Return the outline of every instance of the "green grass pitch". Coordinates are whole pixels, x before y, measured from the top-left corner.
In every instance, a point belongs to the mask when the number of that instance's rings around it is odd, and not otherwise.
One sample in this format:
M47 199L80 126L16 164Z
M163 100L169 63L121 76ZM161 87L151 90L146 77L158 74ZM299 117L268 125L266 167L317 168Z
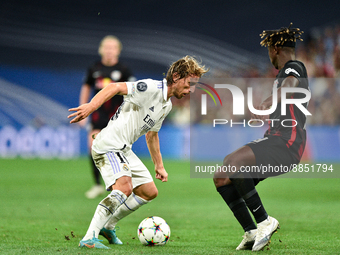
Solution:
M165 160L165 165L169 175L169 180L166 184L156 180L156 184L159 190L159 196L153 201L119 222L120 230L116 232L125 245L110 245L111 250L93 250L77 248L79 241L85 233L98 203L102 198L89 200L84 197L84 192L92 185L88 158L67 160L48 160L0 159L0 254L252 254L251 251L234 251L242 238L243 231L222 199L215 190L211 179L190 179L189 161ZM279 220L281 228L273 237L269 248L260 253L267 254L340 254L340 179L313 179L273 178L260 183L257 188L268 213ZM165 219L171 227L171 237L169 243L162 247L143 247L137 237L137 227L141 220L152 215L159 216ZM153 166L151 160L145 160L145 164L153 171ZM335 163L334 169L339 169L340 165ZM105 239L104 244L109 244Z

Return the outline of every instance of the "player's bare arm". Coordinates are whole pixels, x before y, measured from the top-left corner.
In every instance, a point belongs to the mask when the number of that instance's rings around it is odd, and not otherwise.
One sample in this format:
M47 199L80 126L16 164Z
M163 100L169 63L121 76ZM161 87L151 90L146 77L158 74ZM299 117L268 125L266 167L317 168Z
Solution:
M168 179L168 174L164 168L164 167L160 150L159 140L158 133L153 131L150 131L145 135L148 148L152 159L155 166L156 178L162 181L162 182L166 182Z
M296 77L292 76L287 76L283 81L281 87L280 86L277 90L277 102L278 104L281 103L281 88L284 87L296 87L299 85L299 81ZM264 100L260 105L261 106L255 107L255 108L259 110L265 110L269 109L272 105L272 96L270 96ZM266 117L263 115L256 115L252 113L252 119L262 119L262 120ZM294 94L292 93L287 93L286 95L288 98L292 96Z
M84 119L97 109L104 103L116 95L127 95L128 91L126 83L111 83L95 95L89 103L86 103L79 106L78 107L69 109L69 111L75 111L67 117L70 118L75 117L69 122L71 123L75 123L80 121Z

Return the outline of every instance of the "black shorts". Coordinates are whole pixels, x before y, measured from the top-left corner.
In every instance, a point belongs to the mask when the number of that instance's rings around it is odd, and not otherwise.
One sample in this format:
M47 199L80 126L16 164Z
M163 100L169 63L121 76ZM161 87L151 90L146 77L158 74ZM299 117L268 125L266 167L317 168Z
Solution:
M251 166L247 168L247 169L253 178L256 184L260 181L266 178L283 174L288 172L292 169L294 164L298 164L300 162L289 149L286 145L286 143L281 137L275 136L270 136L255 140L245 145L250 147L255 155L256 161L256 166Z

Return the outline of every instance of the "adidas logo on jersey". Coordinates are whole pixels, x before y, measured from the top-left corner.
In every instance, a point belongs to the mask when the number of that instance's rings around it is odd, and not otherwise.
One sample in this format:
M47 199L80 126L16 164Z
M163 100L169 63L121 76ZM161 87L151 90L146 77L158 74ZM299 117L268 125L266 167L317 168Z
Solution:
M150 111L154 112L154 106L150 107L149 110L152 110Z

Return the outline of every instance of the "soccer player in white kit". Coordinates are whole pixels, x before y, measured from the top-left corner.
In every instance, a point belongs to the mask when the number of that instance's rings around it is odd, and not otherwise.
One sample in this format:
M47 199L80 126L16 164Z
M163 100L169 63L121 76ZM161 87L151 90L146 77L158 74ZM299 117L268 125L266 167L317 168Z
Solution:
M190 93L199 79L207 70L192 57L186 56L173 63L170 67L164 80L158 81L150 79L140 80L135 82L111 83L96 94L90 102L68 110L74 112L67 117L73 118L69 123L75 123L87 117L105 102L115 95L124 95L124 102L111 119L106 127L97 134L92 145L92 157L102 176L107 190L112 192L99 203L87 232L79 244L80 247L110 249L102 244L98 238L99 233L107 238L110 243L122 244L120 240L116 237L114 229L117 222L153 199L157 196L158 191L150 173L143 163L131 150L132 144L140 137L145 134L148 148L155 167L156 179L166 182L169 176L164 167L160 150L158 134L164 119L170 111L172 106L170 99L173 95L179 99Z

